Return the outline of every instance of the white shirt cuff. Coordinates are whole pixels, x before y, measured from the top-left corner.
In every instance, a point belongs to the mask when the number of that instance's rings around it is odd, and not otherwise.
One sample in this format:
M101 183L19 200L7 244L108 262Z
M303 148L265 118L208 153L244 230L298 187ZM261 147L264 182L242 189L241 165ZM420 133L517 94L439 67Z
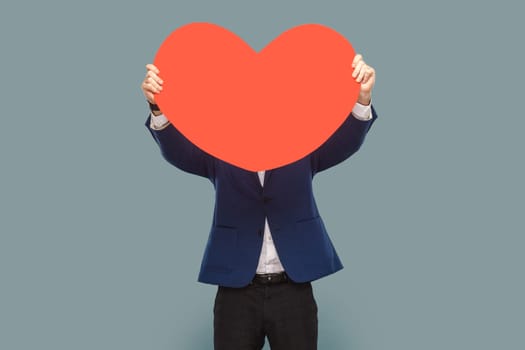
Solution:
M166 117L165 115L161 114L157 116L151 114L150 124L150 128L154 130L161 130L165 128L169 123L169 121Z
M368 121L372 118L371 109L371 104L367 105L363 105L359 103L356 103L352 111L353 116L357 119L363 121Z

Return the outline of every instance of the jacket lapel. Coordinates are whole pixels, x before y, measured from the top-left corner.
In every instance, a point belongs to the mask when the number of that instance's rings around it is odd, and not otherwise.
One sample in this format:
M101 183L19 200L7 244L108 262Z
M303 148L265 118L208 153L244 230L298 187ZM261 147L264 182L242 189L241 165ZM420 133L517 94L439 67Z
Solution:
M260 183L259 177L257 172L251 172L250 171L251 175L252 182L256 182L253 184L257 187L255 188L261 189L262 187Z
M264 181L264 185L267 186L269 180L273 172L273 170L266 170L265 173Z

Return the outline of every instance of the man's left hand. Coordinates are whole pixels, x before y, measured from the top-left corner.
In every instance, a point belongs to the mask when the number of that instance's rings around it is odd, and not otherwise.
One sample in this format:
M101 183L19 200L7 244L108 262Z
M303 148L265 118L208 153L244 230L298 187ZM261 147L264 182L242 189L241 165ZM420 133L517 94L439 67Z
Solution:
M352 76L357 81L355 82L360 83L360 91L358 99L358 103L365 105L369 105L371 101L371 95L373 87L375 83L375 70L371 67L367 65L363 59L362 55L358 54L354 58L352 65L353 71Z

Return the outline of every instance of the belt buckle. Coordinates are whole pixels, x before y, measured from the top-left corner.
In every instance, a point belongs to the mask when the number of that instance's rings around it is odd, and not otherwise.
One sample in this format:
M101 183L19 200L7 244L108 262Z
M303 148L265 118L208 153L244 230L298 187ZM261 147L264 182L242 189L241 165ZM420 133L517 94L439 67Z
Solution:
M280 273L276 273L262 274L255 275L254 282L259 284L266 285L276 284L284 282L288 279L284 271Z

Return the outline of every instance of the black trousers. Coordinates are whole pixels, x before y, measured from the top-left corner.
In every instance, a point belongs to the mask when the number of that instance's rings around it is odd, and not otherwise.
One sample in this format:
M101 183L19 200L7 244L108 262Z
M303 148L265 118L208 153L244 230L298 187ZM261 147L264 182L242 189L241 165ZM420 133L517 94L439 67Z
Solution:
M316 350L318 333L317 305L313 295L311 283L294 283L290 281L284 283L269 285L251 284L246 287L240 288L218 287L214 307L214 350L261 350L267 337L272 350Z

